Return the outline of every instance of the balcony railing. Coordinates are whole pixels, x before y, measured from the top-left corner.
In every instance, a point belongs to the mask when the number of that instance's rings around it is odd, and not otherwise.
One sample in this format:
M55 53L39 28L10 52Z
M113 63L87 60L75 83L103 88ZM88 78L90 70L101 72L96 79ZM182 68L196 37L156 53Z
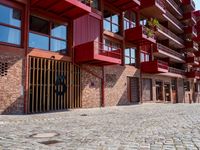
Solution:
M105 64L121 64L121 60L122 54L121 48L114 47L108 46L102 43L94 41L90 41L90 42L85 43L75 46L75 61L78 63L96 63L97 65L100 64L104 65Z
M141 71L145 73L167 73L169 70L168 63L160 60L153 60L155 61L143 62L141 64Z
M164 32L168 35L172 37L174 39L181 43L183 46L184 44L184 40L179 37L168 29L161 25L159 25L158 28L159 29Z
M183 25L177 18L176 20L176 16L175 18L169 11L166 11L166 15L176 24L177 24L182 30L184 26Z
M182 75L185 75L185 71L183 70L171 67L169 67L169 72Z
M119 48L114 47L105 45L105 44L98 42L94 41L94 46L98 48L97 51L98 54L101 55L102 55L114 58L121 59L121 49Z
M167 0L170 4L171 2L172 7L173 5L177 11L181 14L183 14L183 11L182 10L174 0Z
M155 2L159 5L160 5L164 10L165 8L164 0L155 0Z
M179 58L184 59L185 57L181 54L163 45L159 43L157 45L157 49L159 49L170 54Z

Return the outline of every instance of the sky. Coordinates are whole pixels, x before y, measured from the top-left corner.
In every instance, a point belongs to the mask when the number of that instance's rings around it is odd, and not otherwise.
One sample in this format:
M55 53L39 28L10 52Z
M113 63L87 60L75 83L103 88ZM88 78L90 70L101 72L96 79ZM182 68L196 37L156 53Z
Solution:
M200 10L200 0L194 0L194 1L196 5L196 10Z

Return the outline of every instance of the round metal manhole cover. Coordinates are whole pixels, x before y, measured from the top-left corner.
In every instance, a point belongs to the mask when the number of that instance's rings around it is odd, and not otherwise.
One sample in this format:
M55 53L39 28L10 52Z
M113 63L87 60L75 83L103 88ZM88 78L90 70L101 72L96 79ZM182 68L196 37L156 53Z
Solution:
M59 136L59 133L55 133L54 132L50 133L40 133L31 135L30 137L35 138L49 138L57 136Z

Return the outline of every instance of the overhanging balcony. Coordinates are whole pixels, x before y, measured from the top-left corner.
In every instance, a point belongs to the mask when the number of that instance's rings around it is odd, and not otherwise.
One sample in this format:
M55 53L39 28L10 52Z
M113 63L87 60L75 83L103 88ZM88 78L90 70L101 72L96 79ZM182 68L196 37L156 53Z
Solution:
M157 34L157 38L160 40L169 40L169 45L173 47L180 48L184 48L184 41L183 39L179 37L175 34L165 27L161 25L159 25L157 29L158 29L158 32L155 34Z
M176 14L176 18L177 16L180 20L183 16L183 12L179 5L173 0L166 0L166 4L172 13L173 11L173 14Z
M187 12L189 13L185 13L182 20L184 23L191 26L196 24L196 18L194 14L192 13L194 12Z
M138 7L139 7L141 2L140 1L142 0L113 0L115 1L111 0L103 0L109 4L112 4L110 5L114 6L122 11L123 11L131 9Z
M184 55L174 50L170 49L170 48L159 43L158 43L155 48L153 52L154 56L161 58L169 58L170 60L170 61L178 63L183 63L185 62L184 58L185 59Z
M200 79L200 72L198 71L191 71L186 73L187 78L193 78Z
M153 60L155 61L143 62L141 64L141 71L144 73L167 73L169 69L168 63L158 60Z
M165 6L164 2L165 4L164 0L141 0L141 8L140 10L141 14L145 14L146 17L151 18L153 16L155 18L160 19L158 20L163 19L163 13L167 12L165 11Z
M75 19L90 13L91 12L91 8L88 6L84 4L77 0L31 0L31 9L42 12L43 13L47 13L56 16L69 19Z
M182 33L184 32L183 28L184 28L183 24L167 10L166 9L166 13L164 14L163 14L165 18L169 21L169 28L174 31L181 34Z
M182 0L182 2L184 6L185 11L194 11L195 9L195 2L192 0Z
M138 43L136 44L140 43L142 44L149 43L156 43L155 36L153 35L150 37L148 37L147 28L143 26L137 26L139 27L132 28L125 30L125 37L126 41L134 43Z
M84 63L98 65L100 66L105 65L121 64L121 57L122 55L121 50L119 47L118 49L108 46L105 45L101 43L94 41L90 41L92 42L89 42L79 45L75 47L75 62L78 63Z
M169 72L171 73L180 75L185 76L186 74L184 70L171 67L169 67Z
M195 27L194 26L191 26L184 28L184 32L185 34L187 39L195 39L197 36L197 31Z
M189 42L186 42L185 45L186 52L187 51L191 52L198 51L199 48L197 43L193 41Z
M194 56L192 57L187 57L186 59L186 63L192 65L199 65L199 63L196 57Z

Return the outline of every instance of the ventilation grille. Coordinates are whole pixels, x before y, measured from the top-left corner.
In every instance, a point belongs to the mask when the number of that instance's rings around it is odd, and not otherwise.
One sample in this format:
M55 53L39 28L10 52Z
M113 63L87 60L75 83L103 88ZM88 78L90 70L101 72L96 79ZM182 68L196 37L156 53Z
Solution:
M8 63L4 62L0 62L0 76L6 76L7 74L8 67Z

